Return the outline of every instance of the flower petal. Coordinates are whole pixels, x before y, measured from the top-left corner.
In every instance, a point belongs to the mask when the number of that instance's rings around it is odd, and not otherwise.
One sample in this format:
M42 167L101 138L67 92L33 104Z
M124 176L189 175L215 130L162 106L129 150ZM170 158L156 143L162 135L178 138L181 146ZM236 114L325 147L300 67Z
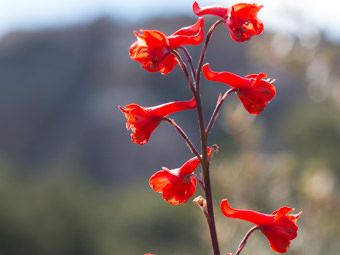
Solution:
M199 18L197 22L193 25L188 27L183 28L175 32L175 33L168 37L170 48L173 49L182 45L197 45L201 43L203 41L204 37L204 32L203 28L204 24L204 18Z
M187 27L182 28L173 33L170 37L177 35L180 36L188 35L189 36L194 35L200 32L202 29L204 25L204 18L199 18L195 24Z
M200 161L197 157L193 157L185 163L180 167L179 173L183 175L188 175L192 173L196 168L200 162Z
M211 64L207 63L202 68L205 78L212 81L216 81L224 83L229 85L234 88L240 88L250 87L250 85L249 80L232 73L228 72L215 72L211 70L209 66Z
M179 101L171 102L156 106L152 107L146 108L146 111L150 114L148 115L154 116L160 118L162 118L166 116L179 111L188 110L196 108L196 101L194 97L190 100L186 101Z
M195 15L199 16L206 15L208 14L217 16L225 19L226 17L227 19L228 8L223 6L217 5L212 5L207 7L201 8L200 8L199 4L195 1L193 5L193 11Z
M164 187L177 178L177 176L172 175L170 170L163 168L164 169L157 172L154 175L153 174L149 180L149 184L152 189L153 189L157 192L163 192Z
M290 240L285 239L285 238L278 234L274 232L268 233L262 231L265 235L272 249L277 252L283 253L287 251L289 247L290 243Z
M238 209L234 209L229 206L228 201L229 200L225 199L221 201L221 209L224 215L228 217L235 218L248 221L260 226L263 225L271 224L274 220L274 216L273 215L263 214L255 211L249 210Z
M177 205L185 202L192 197L195 191L196 185L196 180L192 177L190 177L189 181L176 182L172 182L164 187L163 192L163 199L167 201L171 204L173 205Z
M263 111L266 106L266 103L271 101L274 97L276 93L275 87L269 82L261 79L267 75L261 73L255 78L257 79L251 78L249 80L252 85L247 88L241 89L236 93L248 112L252 114L258 114ZM256 75L249 75L244 78L250 77L254 77Z
M177 64L177 62L178 62L176 58L173 54L169 54L160 65L160 67L159 71L160 71L162 75L164 75L171 72Z

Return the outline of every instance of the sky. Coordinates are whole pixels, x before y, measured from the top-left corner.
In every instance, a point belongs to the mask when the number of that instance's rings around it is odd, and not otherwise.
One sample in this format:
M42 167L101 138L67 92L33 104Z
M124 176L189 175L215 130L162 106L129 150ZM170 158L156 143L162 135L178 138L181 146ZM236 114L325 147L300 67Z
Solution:
M134 22L157 16L174 16L180 14L193 15L191 7L194 0L0 0L0 37L10 32L18 30L33 30L68 26L90 21L103 16L106 16L122 22ZM323 29L328 37L340 41L340 15L338 14L340 7L340 1L332 0L325 0L321 1L313 0L259 0L255 3L265 5L259 14L259 18L262 19L265 25L265 29L285 31L299 33L313 32L318 29ZM241 2L247 2L252 3L255 1L219 0L197 0L201 7L216 4L228 6Z

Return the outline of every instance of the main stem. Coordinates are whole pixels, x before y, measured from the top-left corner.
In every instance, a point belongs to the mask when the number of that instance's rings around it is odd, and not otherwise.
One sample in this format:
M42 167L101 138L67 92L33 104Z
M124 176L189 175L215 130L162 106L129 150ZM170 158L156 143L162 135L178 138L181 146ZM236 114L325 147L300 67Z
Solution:
M210 129L214 121L210 121L206 132L203 114L202 104L200 90L200 79L203 62L208 44L213 33L217 26L223 22L223 19L215 22L209 30L202 51L198 64L197 68L195 72L192 62L192 60L189 54L184 47L179 48L184 51L185 56L189 63L193 80L191 80L189 73L186 66L180 56L176 50L172 51L172 52L177 58L181 67L185 74L189 84L189 86L196 100L197 109L199 126L201 141L201 148L202 154L201 159L202 172L203 170L204 185L203 185L206 197L206 206L207 210L206 217L209 228L212 244L214 255L220 255L220 251L218 241L214 213L212 194L210 178L209 167L210 162L209 161L207 150L208 142L207 142ZM213 117L216 118L215 114ZM187 143L189 141L186 139Z
M197 107L199 124L200 128L201 142L202 158L201 162L204 180L207 209L207 216L206 216L209 227L210 234L211 238L214 255L220 255L220 251L218 241L215 222L213 203L211 186L209 168L209 163L207 151L207 136L205 132L205 127L204 123L202 107L201 103L200 96L198 96L199 100L197 100Z
M207 207L207 213L208 211L207 218L206 216L208 222L210 233L214 255L220 255L220 251L218 241L216 229L215 219L214 214L213 203L211 186L209 170L209 161L207 160L205 161L206 157L203 157L203 165L205 162L205 167L203 168L203 172L205 188L206 199Z
M200 91L200 78L203 61L208 43L211 37L213 32L217 26L222 21L217 21L210 29L207 35L206 39L201 55L196 72L196 100L200 132L201 142L202 158L201 162L204 180L207 209L207 216L206 216L209 228L212 244L214 255L220 255L220 252L217 235L216 228L214 213L212 194L210 177L209 168L209 161L207 153L207 148L208 144L207 140L208 136L205 131L205 125L203 115L202 105Z

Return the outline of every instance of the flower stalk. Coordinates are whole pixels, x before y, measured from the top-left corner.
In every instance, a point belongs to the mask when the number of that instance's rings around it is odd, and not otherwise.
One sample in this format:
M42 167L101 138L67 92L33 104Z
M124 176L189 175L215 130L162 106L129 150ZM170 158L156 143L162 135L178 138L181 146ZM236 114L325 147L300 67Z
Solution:
M208 142L208 135L205 130L205 124L203 114L202 102L201 98L200 89L200 79L203 62L206 52L207 47L213 33L217 26L222 23L222 20L219 20L212 25L207 34L205 41L198 64L196 71L196 88L195 95L197 106L197 112L199 125L201 145L202 155L201 166L202 168L206 200L206 217L209 229L214 255L220 255L220 251L217 234L215 220L213 202L210 174L209 170L210 166L210 162L208 158L207 146Z
M255 226L251 228L247 233L239 245L239 246L235 254L235 255L239 255L245 246L247 242L248 239L253 232L261 228L260 226Z
M172 119L166 118L161 119L168 122L172 125L173 125L183 138L193 154L197 156L197 157L200 161L202 160L200 155L189 138L186 134L181 128L181 127L177 125L175 121Z

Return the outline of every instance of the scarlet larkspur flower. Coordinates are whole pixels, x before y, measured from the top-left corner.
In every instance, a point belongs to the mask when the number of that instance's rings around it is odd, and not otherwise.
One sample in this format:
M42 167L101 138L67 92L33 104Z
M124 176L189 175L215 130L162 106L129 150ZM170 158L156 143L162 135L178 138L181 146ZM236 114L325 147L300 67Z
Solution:
M126 126L127 130L131 129L132 132L131 137L133 142L143 145L149 140L151 134L157 127L160 123L163 118L170 114L180 111L192 109L196 108L196 102L195 98L188 101L183 101L171 102L164 104L156 106L150 107L143 107L136 104L129 104L123 109L120 105L119 108L125 115L127 119Z
M232 73L228 72L215 72L210 70L209 64L205 64L202 69L205 77L209 80L221 82L229 85L234 88L239 98L248 112L252 114L258 114L263 111L266 106L266 103L270 102L274 97L276 93L276 88L272 85L275 81L275 79L271 80L270 79L264 80L267 75L263 73L257 74L253 74L242 77Z
M138 61L142 66L145 69L151 72L155 72L160 71L163 75L171 72L177 63L177 59L172 53L173 50L180 46L189 44L190 45L197 45L201 43L204 37L204 33L203 29L204 23L204 18L199 18L197 22L192 26L181 28L171 35L167 36L160 31L152 30L140 30L141 33L134 31L137 41L132 44L130 48L130 57L134 60Z
M168 168L164 167L159 171L152 176L149 181L150 187L156 191L163 194L163 199L174 205L180 204L185 202L192 197L195 191L196 185L196 179L192 175L192 174L200 162L200 161L196 156L190 159L179 168L170 170ZM210 153L210 148L208 148L208 156Z
M194 2L193 7L193 12L198 16L207 15L214 15L223 18L225 26L228 28L231 36L235 41L242 42L250 39L252 36L260 34L263 30L263 25L262 21L258 19L257 15L259 11L263 8L263 5L257 6L257 4L240 3L232 6L230 8L218 5L214 5L202 8L200 8L197 2Z
M298 227L296 223L299 217L302 212L294 215L288 213L295 209L288 207L282 207L276 211L271 214L264 214L254 211L250 210L234 209L229 206L227 198L221 201L221 209L224 215L228 217L235 218L248 221L253 223L261 227L261 231L267 238L272 249L277 252L283 253L287 251L290 245L290 241L297 237L297 233Z

